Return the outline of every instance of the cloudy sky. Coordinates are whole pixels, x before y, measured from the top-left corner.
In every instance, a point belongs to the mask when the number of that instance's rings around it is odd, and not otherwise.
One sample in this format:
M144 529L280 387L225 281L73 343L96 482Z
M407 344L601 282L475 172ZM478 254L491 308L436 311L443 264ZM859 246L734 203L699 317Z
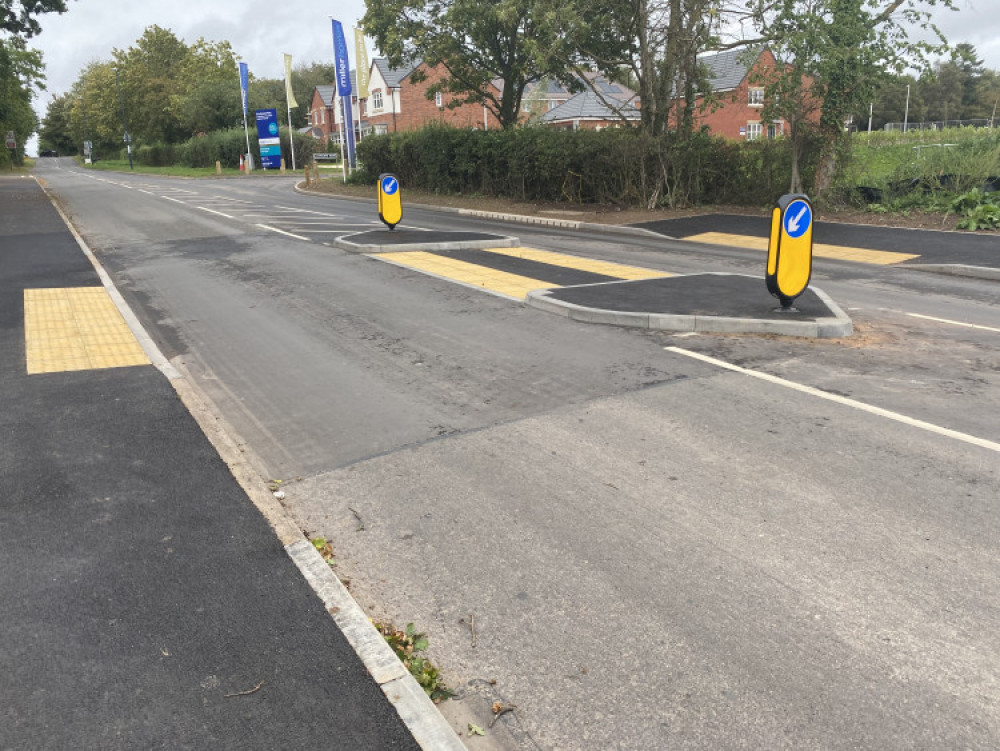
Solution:
M295 64L332 60L332 36L329 20L331 13L349 31L364 14L364 0L343 0L327 5L315 2L273 2L266 0L240 0L223 4L204 0L70 0L67 14L41 16L42 32L31 44L44 53L48 90L40 94L35 106L43 117L48 96L66 92L89 61L110 59L111 49L131 47L147 27L155 24L168 29L189 44L201 37L211 41L229 40L238 56L247 62L255 77L274 78L283 77L283 53L292 54ZM972 42L987 67L1000 72L1000 14L997 0L955 0L958 12L936 10L935 19L951 43Z

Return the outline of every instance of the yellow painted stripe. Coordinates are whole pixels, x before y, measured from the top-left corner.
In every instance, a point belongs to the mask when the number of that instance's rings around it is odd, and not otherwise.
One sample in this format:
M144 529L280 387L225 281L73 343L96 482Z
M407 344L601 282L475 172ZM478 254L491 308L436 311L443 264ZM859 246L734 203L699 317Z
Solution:
M813 256L881 265L889 265L920 257L919 255L816 243L813 247ZM768 250L768 238L712 232L689 236L682 239L696 242L737 247L764 251Z
M637 280L670 277L671 274L656 270L619 264L611 262L595 260L572 255L524 247L513 248L491 248L486 250L491 253L500 254L553 265L568 268L609 276L625 280Z
M498 294L521 300L525 299L528 292L535 289L550 288L558 286L550 283L484 267L423 251L371 254L375 258L447 279L486 289Z
M120 367L150 364L148 359L103 286L82 288L24 289L24 298L26 358L28 374Z

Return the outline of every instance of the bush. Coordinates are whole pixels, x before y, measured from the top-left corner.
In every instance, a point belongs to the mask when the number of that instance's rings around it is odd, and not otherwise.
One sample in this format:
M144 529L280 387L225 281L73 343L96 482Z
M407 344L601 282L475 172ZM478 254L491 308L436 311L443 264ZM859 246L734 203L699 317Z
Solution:
M715 202L768 204L785 192L790 181L790 150L786 140L734 142L700 133L682 141L674 133L655 138L640 133L635 129L617 129L572 131L539 127L483 131L432 125L418 131L366 137L357 151L363 167L353 177L353 181L372 184L380 173L394 172L407 187L447 194L475 194L531 201L560 201L650 206L678 206ZM809 181L816 164L800 165L804 180Z

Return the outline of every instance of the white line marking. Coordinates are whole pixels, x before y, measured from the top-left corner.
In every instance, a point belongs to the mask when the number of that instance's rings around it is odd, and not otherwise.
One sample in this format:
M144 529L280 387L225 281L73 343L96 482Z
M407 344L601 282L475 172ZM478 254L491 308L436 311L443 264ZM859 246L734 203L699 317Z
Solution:
M202 206L195 207L200 210L220 216L230 219L234 219L234 217L230 215Z
M184 205L188 205L185 202L175 198L168 196L161 196L163 199Z
M263 224L256 224L255 226L268 230L300 240L311 242L310 238L299 235L294 234L271 226Z
M943 323L977 329L1000 333L1000 328L986 326L962 322L948 319L940 318L914 313L906 313L907 316Z
M137 188L138 192L143 193L149 195L156 195L150 191L141 188Z
M729 370L749 376L859 410L890 419L903 424L984 448L1000 454L1000 443L981 438L906 416L902 414L827 392L762 372L748 369L705 355L678 347L668 346L664 350L702 361Z

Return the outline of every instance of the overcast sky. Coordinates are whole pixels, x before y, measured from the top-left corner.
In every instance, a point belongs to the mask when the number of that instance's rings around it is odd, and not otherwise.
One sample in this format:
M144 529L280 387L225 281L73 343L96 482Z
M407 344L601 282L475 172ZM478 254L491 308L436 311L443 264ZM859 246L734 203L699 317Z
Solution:
M110 59L112 48L125 49L133 45L147 27L155 24L168 29L189 45L201 37L211 41L228 40L239 58L247 62L252 73L259 78L283 78L283 53L292 54L295 65L321 61L332 62L332 36L329 19L330 13L343 24L348 35L364 13L364 0L340 0L325 7L315 2L273 2L266 0L239 0L222 4L203 0L70 0L68 13L41 15L42 32L30 44L44 53L48 89L36 99L36 108L43 117L49 96L67 92L87 62ZM968 42L974 45L987 68L1000 71L1000 12L998 0L955 0L958 11L935 11L935 20L951 43ZM369 55L377 54L369 42Z

